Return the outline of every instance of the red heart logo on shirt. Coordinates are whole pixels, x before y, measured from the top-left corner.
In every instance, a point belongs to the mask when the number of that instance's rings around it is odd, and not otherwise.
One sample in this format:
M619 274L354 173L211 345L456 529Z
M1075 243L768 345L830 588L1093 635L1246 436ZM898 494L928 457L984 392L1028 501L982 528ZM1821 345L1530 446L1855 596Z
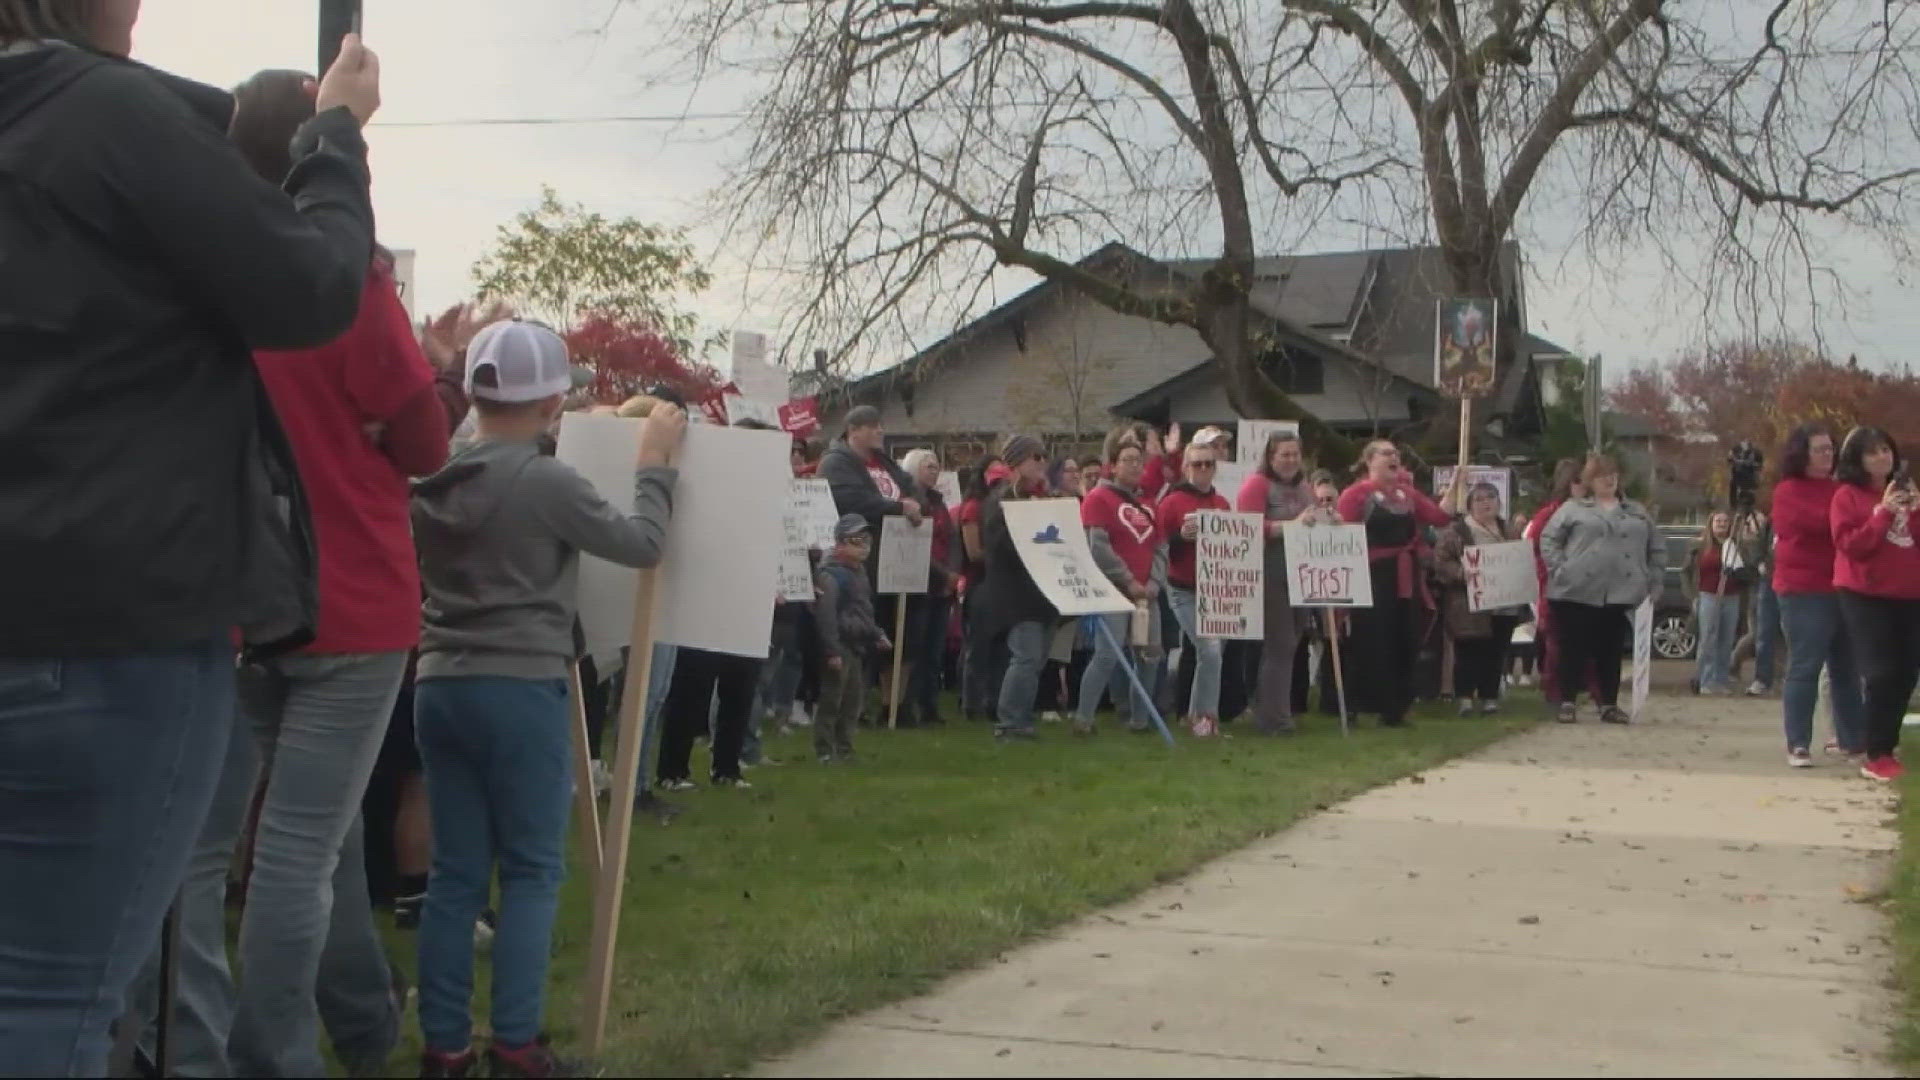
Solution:
M1137 543L1145 543L1151 536L1154 529L1154 521L1142 509L1131 504L1125 504L1120 509L1118 519Z

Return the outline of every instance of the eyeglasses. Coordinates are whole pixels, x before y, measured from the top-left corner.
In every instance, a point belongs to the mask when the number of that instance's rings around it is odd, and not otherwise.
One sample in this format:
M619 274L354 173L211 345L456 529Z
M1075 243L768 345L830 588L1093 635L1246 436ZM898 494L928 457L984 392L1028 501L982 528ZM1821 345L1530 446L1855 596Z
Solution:
M860 534L846 538L843 542L857 546L870 546L871 542L871 537L865 534Z
M1188 463L1188 467L1199 469L1213 469L1217 467L1217 461L1194 461Z

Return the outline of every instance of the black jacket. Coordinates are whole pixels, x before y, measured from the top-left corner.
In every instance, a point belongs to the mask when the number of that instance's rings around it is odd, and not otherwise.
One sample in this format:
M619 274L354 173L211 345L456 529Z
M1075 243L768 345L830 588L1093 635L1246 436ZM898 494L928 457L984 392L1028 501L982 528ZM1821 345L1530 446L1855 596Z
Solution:
M254 372L250 350L317 348L351 327L374 244L364 144L351 115L336 109L309 122L294 140L296 166L282 191L258 179L225 137L232 102L220 91L66 45L0 53L0 656L105 655L173 649L244 627L254 643L297 643L313 613L313 552L292 457Z
M822 459L817 475L829 482L837 511L841 514L858 514L867 519L877 540L884 516L902 514L900 499L916 497L916 486L897 463L883 454L879 455L882 466L895 483L899 494L891 499L882 493L868 469L868 462L843 439L833 444Z
M997 638L1021 622L1036 621L1051 624L1059 618L1054 606L1031 578L1008 527L1002 505L1005 500L1015 497L1012 481L1002 481L994 489L981 510L981 533L985 570L974 614L984 641Z

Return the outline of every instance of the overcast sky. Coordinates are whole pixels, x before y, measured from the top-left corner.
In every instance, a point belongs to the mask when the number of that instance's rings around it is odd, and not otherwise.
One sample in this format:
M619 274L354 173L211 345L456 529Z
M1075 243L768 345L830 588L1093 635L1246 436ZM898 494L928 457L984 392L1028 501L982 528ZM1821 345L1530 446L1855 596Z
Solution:
M418 250L417 291L425 309L440 308L466 295L469 267L488 245L497 226L536 201L542 183L596 209L689 228L701 251L713 257L718 286L695 306L717 327L772 328L780 312L755 310L701 201L740 144L728 119L677 120L678 116L737 113L752 88L737 81L693 95L685 88L647 86L663 60L648 49L659 40L660 0L616 5L616 0L366 0L367 38L383 59L385 106L369 134L381 235L387 245ZM1565 266L1551 244L1552 223L1535 221L1533 232L1547 239L1526 252L1533 273L1527 283L1532 331L1572 348L1605 354L1613 371L1637 360L1656 360L1695 343L1711 328L1665 301L1677 291L1652 258L1630 258L1597 274L1583 263ZM317 4L308 0L146 0L135 49L140 60L225 87L264 67L313 68ZM1880 367L1908 363L1920 341L1920 305L1889 259L1865 242L1844 246L1836 269L1856 294L1845 313L1829 312L1824 328L1829 349ZM488 124L472 122L609 116L666 118L594 123ZM1331 236L1323 247L1348 246Z

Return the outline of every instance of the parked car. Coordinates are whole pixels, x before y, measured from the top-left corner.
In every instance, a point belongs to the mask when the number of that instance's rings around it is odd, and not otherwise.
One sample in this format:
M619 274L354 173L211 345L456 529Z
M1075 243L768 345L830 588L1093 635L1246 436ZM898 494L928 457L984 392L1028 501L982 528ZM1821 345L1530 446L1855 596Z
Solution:
M1682 572L1691 547L1699 535L1698 528L1689 526L1659 526L1667 550L1662 588L1655 601L1652 641L1653 654L1658 658L1668 660L1689 660L1694 658L1699 643L1693 608L1686 595Z

